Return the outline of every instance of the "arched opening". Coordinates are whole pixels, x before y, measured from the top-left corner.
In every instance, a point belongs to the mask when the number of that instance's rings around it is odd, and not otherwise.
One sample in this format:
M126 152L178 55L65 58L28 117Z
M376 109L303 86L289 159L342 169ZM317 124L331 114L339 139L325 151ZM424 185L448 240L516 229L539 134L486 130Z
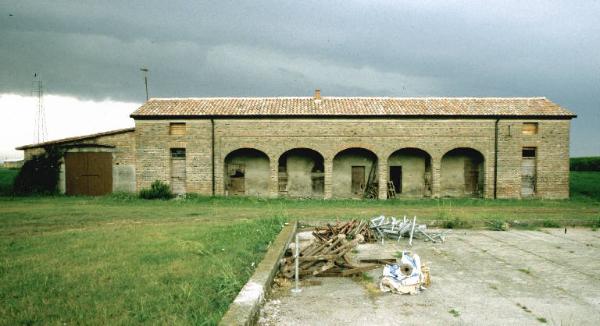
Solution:
M388 198L401 197L430 197L432 193L432 181L431 156L426 152L417 148L403 148L392 153L388 159Z
M229 196L257 196L261 197L268 196L269 192L270 169L268 156L263 152L255 149L247 148L242 148L234 151L228 154L225 159L225 176L224 180L225 184L225 194Z
M378 183L377 156L372 151L362 148L349 148L340 152L334 157L333 162L332 194L334 198L378 198Z
M324 188L324 161L323 156L314 150L305 148L296 148L285 152L280 156L278 166L279 194L281 197L302 198L323 198Z
M441 192L442 196L451 197L482 197L484 192L484 157L479 151L469 148L457 148L448 152L442 157L441 164Z

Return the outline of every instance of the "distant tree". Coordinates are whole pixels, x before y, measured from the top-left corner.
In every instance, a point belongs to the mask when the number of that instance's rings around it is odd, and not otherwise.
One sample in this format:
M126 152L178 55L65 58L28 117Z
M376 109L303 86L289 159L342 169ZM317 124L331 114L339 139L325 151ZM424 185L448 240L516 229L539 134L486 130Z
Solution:
M44 194L55 194L58 190L58 184L60 172L60 163L65 151L57 146L48 146L44 148L44 153L33 156L30 160L26 161L14 180L13 191L15 195Z

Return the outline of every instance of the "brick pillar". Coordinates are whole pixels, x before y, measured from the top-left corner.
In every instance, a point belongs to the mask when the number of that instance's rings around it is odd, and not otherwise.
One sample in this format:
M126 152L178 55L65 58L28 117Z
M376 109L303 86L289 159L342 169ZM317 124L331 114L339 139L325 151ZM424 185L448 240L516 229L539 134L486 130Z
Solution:
M441 197L441 158L437 157L432 157L431 159L432 177L432 198L437 198Z
M379 159L378 162L378 170L377 168L378 175L378 179L379 193L378 197L381 201L387 199L387 193L388 169L388 165L387 160Z
M271 159L270 162L270 172L269 193L269 197L274 198L278 197L278 187L279 189L278 182L278 160L275 160Z
M324 199L331 199L333 194L333 160L325 157L324 162Z

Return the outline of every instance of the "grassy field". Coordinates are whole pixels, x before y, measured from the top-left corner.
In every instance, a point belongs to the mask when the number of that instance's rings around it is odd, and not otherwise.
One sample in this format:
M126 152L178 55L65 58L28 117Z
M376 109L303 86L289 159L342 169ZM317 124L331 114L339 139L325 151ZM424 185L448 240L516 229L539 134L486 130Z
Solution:
M211 325L217 322L248 277L285 220L315 221L370 217L378 214L395 215L417 215L420 221L445 226L484 227L487 221L509 221L514 227L533 228L540 226L594 226L600 222L600 172L573 172L571 178L572 200L480 200L472 199L450 200L355 201L349 200L317 201L264 200L247 198L196 198L167 201L144 201L124 194L98 198L80 197L0 197L0 317L0 324L134 324L143 323Z

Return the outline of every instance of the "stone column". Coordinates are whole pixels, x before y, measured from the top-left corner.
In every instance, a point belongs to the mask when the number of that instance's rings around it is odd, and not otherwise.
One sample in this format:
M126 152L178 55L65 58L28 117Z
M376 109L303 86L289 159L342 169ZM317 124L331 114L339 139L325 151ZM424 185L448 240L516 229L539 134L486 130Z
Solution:
M432 198L440 198L441 196L441 158L437 156L433 156L431 159L432 177Z
M269 193L269 197L272 198L277 198L278 196L278 188L279 190L278 181L278 160L276 160L270 159L270 172Z
M331 199L333 195L333 160L329 158L325 158L324 161L324 199Z
M382 159L378 159L378 170L377 168L378 175L378 186L379 188L378 199L383 200L387 199L387 194L388 170L388 164L387 160Z

